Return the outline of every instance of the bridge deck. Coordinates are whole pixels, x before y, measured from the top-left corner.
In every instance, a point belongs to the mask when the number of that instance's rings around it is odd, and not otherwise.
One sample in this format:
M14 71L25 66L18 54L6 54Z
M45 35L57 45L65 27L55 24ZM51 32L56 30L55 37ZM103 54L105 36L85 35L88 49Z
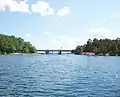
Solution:
M52 51L52 52L56 51L59 52L57 51L67 52L71 52L73 50L36 50L39 51L43 51L41 52L45 51L43 52L48 51Z

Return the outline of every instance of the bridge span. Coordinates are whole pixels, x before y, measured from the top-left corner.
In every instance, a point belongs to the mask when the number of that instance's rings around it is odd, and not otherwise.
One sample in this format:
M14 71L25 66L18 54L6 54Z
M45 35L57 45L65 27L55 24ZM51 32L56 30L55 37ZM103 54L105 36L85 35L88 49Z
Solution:
M73 50L55 50L49 49L51 50L46 49L48 50L37 50L38 53L44 53L48 54L53 53L51 54L56 53L60 54L65 53L72 53Z

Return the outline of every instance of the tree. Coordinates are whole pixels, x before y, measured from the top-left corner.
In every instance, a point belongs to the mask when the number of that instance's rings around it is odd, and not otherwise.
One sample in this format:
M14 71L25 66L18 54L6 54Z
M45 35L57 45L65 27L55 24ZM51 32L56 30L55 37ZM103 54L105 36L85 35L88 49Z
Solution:
M101 53L105 55L105 54L116 55L116 54L120 55L120 38L114 39L116 40L106 39L108 38L103 39L99 39L99 40L95 38L93 40L89 39L87 42L87 44L85 44L82 46L77 46L75 50L75 52L76 50L78 55L81 51L81 47L82 48L84 52L93 52L97 54Z
M36 52L36 48L31 44L29 43L31 42L24 42L24 40L23 39L19 37L20 38L16 38L16 37L12 35L13 36L3 35L5 34L0 34L0 48L1 54L8 53L16 53L14 52L18 53L22 53L20 52L27 53L32 53Z
M83 46L77 46L74 52L76 54L80 54L83 50Z
M24 53L29 53L30 52L28 47L24 47L23 50Z

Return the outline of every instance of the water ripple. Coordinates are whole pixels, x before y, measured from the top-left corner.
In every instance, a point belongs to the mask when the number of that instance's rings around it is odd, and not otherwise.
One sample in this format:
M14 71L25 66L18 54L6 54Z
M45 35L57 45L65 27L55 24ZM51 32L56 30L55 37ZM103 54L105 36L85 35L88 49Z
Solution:
M119 97L120 95L120 72L119 57L96 57L88 56L90 57L85 56L65 55L59 55L61 56L55 55L16 55L12 56L12 55L7 56L2 55L4 56L0 56L0 97L52 97ZM21 60L23 61L18 61Z

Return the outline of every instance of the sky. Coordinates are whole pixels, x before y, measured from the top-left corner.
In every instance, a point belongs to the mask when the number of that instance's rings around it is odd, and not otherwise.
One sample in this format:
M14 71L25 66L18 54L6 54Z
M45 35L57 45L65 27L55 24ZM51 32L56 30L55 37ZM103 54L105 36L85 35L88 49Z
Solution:
M38 49L60 49L61 47L64 49L75 49L77 45L81 45L85 43L89 38L93 39L94 38L109 38L113 39L119 37L120 37L120 0L0 0L0 33L2 34L13 35L17 37L22 37L25 41L29 41Z

